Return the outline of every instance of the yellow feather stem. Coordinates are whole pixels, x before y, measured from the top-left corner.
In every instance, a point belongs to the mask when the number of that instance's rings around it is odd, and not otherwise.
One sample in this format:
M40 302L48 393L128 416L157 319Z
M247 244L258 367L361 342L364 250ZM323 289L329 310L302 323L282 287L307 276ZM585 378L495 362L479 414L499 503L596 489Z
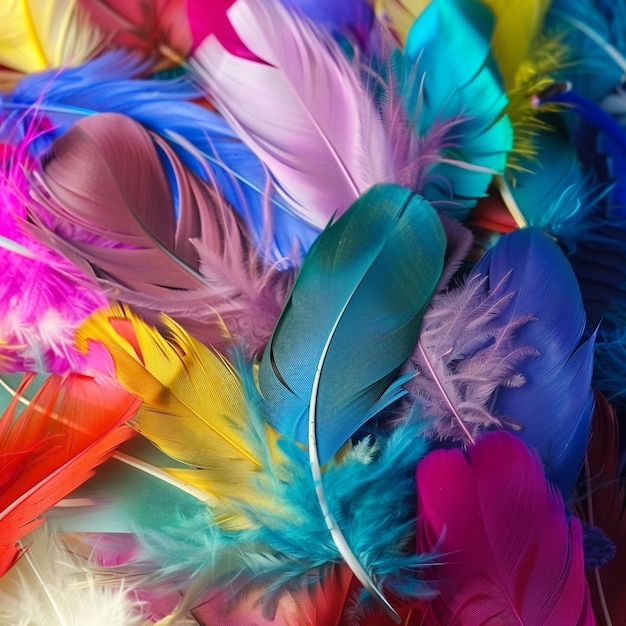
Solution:
M0 35L0 64L15 71L27 74L65 65L77 65L88 59L103 42L102 36L89 20L86 14L77 7L77 0L3 0L0 4L0 21L2 28Z
M117 378L124 387L142 400L143 404L133 422L134 427L167 454L186 464L203 468L214 468L217 462L223 464L225 474L259 471L261 465L245 435L248 411L241 383L235 371L229 363L190 336L174 321L164 316L161 321L167 330L168 339L124 307L112 306L92 315L77 333L77 347L86 354L90 340L103 343L114 360ZM115 330L118 323L131 323L138 350Z

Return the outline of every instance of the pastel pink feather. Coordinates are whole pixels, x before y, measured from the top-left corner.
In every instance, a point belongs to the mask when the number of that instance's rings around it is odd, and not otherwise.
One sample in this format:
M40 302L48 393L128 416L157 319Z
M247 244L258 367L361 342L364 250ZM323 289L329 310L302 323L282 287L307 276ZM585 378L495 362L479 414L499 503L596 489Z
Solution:
M424 611L426 624L469 625L525 625L567 624L592 626L595 622L585 577L581 525L575 516L567 517L563 501L557 489L546 482L540 460L521 441L509 433L500 431L484 435L465 453L459 449L433 451L417 467L418 511L418 551L424 553L436 549L441 556L427 571L427 576L436 583L441 592Z
M395 180L389 142L381 119L367 91L361 84L357 70L330 35L278 3L259 0L238 0L228 12L228 17L244 44L266 63L259 63L234 56L212 35L196 52L194 59L196 69L207 90L209 96L240 137L265 164L277 184L278 189L295 213L314 226L324 228L333 215L342 213L364 192L374 184Z

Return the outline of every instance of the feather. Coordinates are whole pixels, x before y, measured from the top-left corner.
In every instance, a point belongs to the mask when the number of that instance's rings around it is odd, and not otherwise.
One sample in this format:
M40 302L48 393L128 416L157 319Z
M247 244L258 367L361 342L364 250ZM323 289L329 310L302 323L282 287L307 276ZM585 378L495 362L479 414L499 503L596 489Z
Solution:
M584 479L579 486L579 499L577 510L581 516L590 526L599 528L614 544L615 556L611 559L610 553L603 564L588 569L587 575L595 612L599 623L608 625L621 623L626 615L626 606L619 582L626 552L626 515L624 514L625 492L623 480L620 476L619 447L619 425L614 409L600 393L596 392L595 397L596 401L589 446L585 460Z
M461 450L433 451L421 461L417 469L418 513L418 550L438 549L439 561L426 570L429 579L439 581L440 592L425 612L426 624L589 624L595 624L584 573L581 524L575 517L567 518L561 496L545 479L540 462L521 441L507 433L498 432L485 435L464 454Z
M36 129L31 127L23 140L14 145L6 144L0 162L0 200L3 208L0 217L0 235L8 241L0 246L0 259L4 271L0 287L0 371L21 371L30 370L64 373L70 370L84 371L85 362L73 348L73 333L78 323L94 310L106 303L106 299L93 279L44 242L38 240L29 230L26 219L30 184L27 178L36 164L28 154L29 145L36 135Z
M125 2L121 0L78 0L79 5L102 32L108 34L109 46L122 47L138 53L153 62L153 72L171 64L172 57L184 58L191 48L191 36L187 22L183 17L186 3L182 0L146 0L139 2Z
M389 148L382 124L351 63L345 58L341 49L328 35L276 3L263 3L258 0L239 0L229 11L228 16L245 45L266 63L255 62L230 55L214 38L209 37L196 53L194 67L218 108L242 139L267 166L284 198L301 218L319 228L323 228L334 214L343 212L374 183L393 181ZM248 96L251 91L257 95L251 100Z
M290 274L265 266L254 250L244 228L233 212L211 188L186 169L166 143L128 118L115 114L102 114L83 119L54 143L52 154L40 175L39 202L56 216L50 229L63 240L62 244L86 259L115 298L138 306L156 316L156 312L165 312L174 316L200 339L222 349L232 341L224 335L224 324L235 340L244 340L251 353L263 347L269 338L289 287ZM172 190L165 173L171 168L175 186ZM179 215L175 217L175 202Z
M259 374L260 389L268 405L268 420L282 434L307 446L310 406L316 406L316 426L321 462L325 463L366 420L401 393L394 381L397 370L408 355L417 337L424 309L440 277L445 249L445 239L439 218L427 202L405 189L392 185L381 185L375 187L359 199L346 214L322 233L307 255L293 290L262 359ZM321 300L325 304L322 312L315 305ZM350 370L349 379L341 373ZM316 383L316 372L322 376Z
M77 6L77 0L53 0L42 4L36 0L16 0L3 3L0 13L0 20L3 25L2 37L0 37L0 64L23 74L45 70L49 68L82 63L92 56L102 43L102 37L84 13Z
M583 0L574 4L564 0L553 0L546 18L546 24L549 29L562 35L564 44L569 53L557 78L573 82L575 90L593 101L599 100L620 82L622 76L626 71L626 59L623 54L626 49L626 40L624 26L626 15L622 2L614 3L601 0Z
M508 92L515 86L517 73L524 60L529 56L534 42L542 30L544 17L550 5L551 0L534 0L519 2L508 2L504 0L482 0L495 15L496 22L492 40L493 51Z
M422 190L424 197L446 209L452 216L460 219L465 217L478 198L484 196L493 175L504 170L507 154L512 146L512 134L510 122L503 111L508 102L490 55L490 39L493 26L493 17L483 5L476 1L464 2L457 0L434 0L415 22L408 36L404 53L396 52L393 59L404 103L410 119L414 120L418 134L423 134L436 120L464 118L451 130L453 146L444 153L446 158L431 171L431 183ZM410 67L416 64L421 77L419 82L412 81Z
M233 582L234 573L242 572L241 584L265 576L274 592L311 569L340 559L343 553L328 537L327 518L318 504L316 483L298 445L283 440L277 448L275 433L257 415L260 400L249 372L243 377L244 387L229 364L189 337L171 321L162 321L169 329L167 339L123 310L115 310L90 319L77 335L81 350L94 341L101 341L112 354L119 380L145 402L133 422L135 427L167 453L197 469L169 469L167 473L208 493L206 511L194 512L173 524L161 520L159 533L154 532L154 521L139 536L142 545L134 564L142 571L156 570L156 579L167 580L185 573L191 587L176 614L182 614L197 602L199 590ZM419 561L419 557L405 557L402 551L412 512L396 505L406 495L407 483L399 477L384 503L377 489L383 473L411 467L423 452L412 423L403 428L375 446L367 441L346 458L335 462L325 471L330 507L346 524L347 536L361 564L379 580L414 594L422 591L420 584L403 580ZM386 519L390 529L386 536L370 534L380 527L374 519ZM173 546L179 546L177 563L167 562ZM344 507L348 504L361 521L356 526ZM378 506L363 515L371 508L370 499L375 498ZM189 551L191 537L195 547Z
M235 0L219 0L208 5L201 0L187 0L187 13L193 39L192 53L196 50L208 36L213 34L229 53L245 59L259 61L258 57L248 49L241 40L227 16L227 11L233 4Z
M140 626L145 623L142 617L144 610L143 604L135 598L128 587L123 584L117 588L97 584L95 575L84 560L70 551L50 529L45 526L33 532L27 537L29 548L17 565L0 580L0 619L2 623L17 626L55 626L60 623L66 626L78 626L85 623L85 617L89 615L89 623L95 626Z
M518 431L522 425L492 411L491 407L495 394L500 387L519 387L525 382L519 371L520 364L525 360L538 354L537 350L521 345L515 341L516 332L532 318L528 315L511 317L507 313L516 294L510 290L508 276L487 292L486 277L472 273L462 287L440 294L433 299L426 313L416 348L402 371L416 374L405 383L414 404L407 407L426 421L425 432L430 438L458 440L465 445L474 443L479 435L492 428L511 428Z
M510 273L508 288L516 293L507 314L501 318L501 324L511 323L513 316L529 316L537 319L520 327L516 335L520 345L538 350L540 355L519 364L519 372L526 382L522 387L500 387L491 410L523 424L520 438L538 451L545 465L548 478L558 485L565 498L569 498L581 469L588 438L593 402L591 383L594 337L584 340L585 315L578 285L570 265L556 243L543 233L533 229L524 229L507 234L477 265L474 272L488 276L489 291L493 291ZM571 393L572 388L579 391L575 394Z
M1 562L7 564L7 555L17 556L21 551L18 541L42 522L37 518L91 476L95 467L111 455L114 448L132 435L132 430L124 425L137 409L138 402L114 383L96 380L78 375L71 375L66 378L50 377L18 417L15 410L22 393L27 387L31 378L26 378L0 419L0 435L2 479L0 497ZM4 566L0 574L5 573L8 568Z

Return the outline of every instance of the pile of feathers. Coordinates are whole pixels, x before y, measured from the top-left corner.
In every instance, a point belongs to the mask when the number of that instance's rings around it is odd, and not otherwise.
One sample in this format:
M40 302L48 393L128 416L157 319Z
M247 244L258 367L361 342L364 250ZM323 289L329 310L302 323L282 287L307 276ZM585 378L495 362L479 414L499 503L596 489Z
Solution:
M13 0L0 5L0 626L165 626L592 625L626 624L626 81L626 0Z

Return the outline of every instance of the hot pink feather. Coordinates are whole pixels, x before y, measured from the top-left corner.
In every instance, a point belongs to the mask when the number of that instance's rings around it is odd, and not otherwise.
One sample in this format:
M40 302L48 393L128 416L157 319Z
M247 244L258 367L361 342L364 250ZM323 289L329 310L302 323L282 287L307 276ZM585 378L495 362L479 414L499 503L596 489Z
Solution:
M472 625L526 625L566 624L591 626L595 623L585 576L581 524L577 518L567 516L562 498L556 488L546 482L540 461L519 439L508 433L500 431L484 435L465 453L458 449L433 451L417 467L418 511L418 551L423 553L436 549L440 556L426 573L442 592L425 609L425 624Z

